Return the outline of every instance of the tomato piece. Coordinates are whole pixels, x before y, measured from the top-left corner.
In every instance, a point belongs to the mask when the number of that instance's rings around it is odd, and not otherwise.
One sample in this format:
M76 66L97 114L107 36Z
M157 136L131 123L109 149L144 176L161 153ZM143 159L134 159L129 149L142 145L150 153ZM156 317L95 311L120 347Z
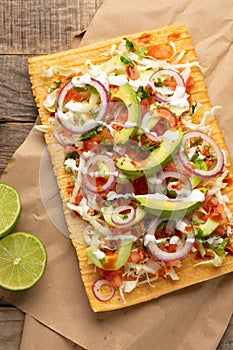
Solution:
M119 288L123 281L123 277L122 272L121 270L110 271L106 270L98 269L98 271L101 277L106 279L115 289Z
M164 85L168 86L171 90L175 90L177 85L177 82L174 80L164 80L163 82L163 86Z
M75 198L75 204L78 205L79 205L79 204L83 198L83 194L81 190L80 189Z
M142 116L143 115L149 110L150 105L154 103L156 99L155 96L151 96L151 98L149 99L143 98L140 103L141 108L142 112Z
M173 113L168 109L164 107L161 107L157 109L158 114L167 119L169 122L171 126L172 127L173 127L177 124L177 120Z
M129 258L128 257L128 262L132 262L137 264L138 263L142 262L146 257L146 253L142 248L138 248L137 250L131 252Z
M129 64L126 69L126 72L129 78L129 79L133 80L137 80L140 76L140 74L136 66L137 65L130 66Z
M105 142L113 139L113 138L110 132L107 127L104 127L98 134L94 136L87 140L84 140L83 143L82 151L85 152L86 152L93 149L94 148L99 144L102 142Z
M219 203L216 197L211 196L207 194L204 202L203 203L203 209L207 212L205 213L207 214L203 213L199 216L203 221L207 220L209 217L214 221L222 223L217 227L218 228L214 231L220 235L224 234L226 231L227 218L223 205Z
M190 76L187 80L186 83L186 91L189 95L191 93L191 89L194 87L195 83L195 82L194 78Z
M132 183L134 190L135 195L139 195L148 194L148 188L147 181L145 176L141 176L133 180Z
M171 57L172 53L172 51L171 50L160 46L154 45L148 47L148 55L153 57L157 59L167 59Z
M70 89L67 93L64 99L64 104L68 103L71 99L72 100L76 102L81 102L83 100L83 96L80 92L76 91L74 87Z
M87 174L88 180L93 186L96 186L96 191L99 192L103 192L103 186L107 183L107 179L103 177L93 177Z

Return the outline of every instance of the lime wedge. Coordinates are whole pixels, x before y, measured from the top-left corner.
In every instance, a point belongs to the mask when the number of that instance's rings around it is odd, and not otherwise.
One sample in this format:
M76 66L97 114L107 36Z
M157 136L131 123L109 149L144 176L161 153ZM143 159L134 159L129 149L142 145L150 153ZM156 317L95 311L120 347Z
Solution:
M17 223L18 220L21 212L21 204L20 197L16 189L9 185L4 183L0 183L0 238L10 233Z
M40 239L34 235L24 232L16 232L5 237L0 240L0 286L6 289L13 290L24 290L34 286L42 276L46 266L47 256L45 248Z

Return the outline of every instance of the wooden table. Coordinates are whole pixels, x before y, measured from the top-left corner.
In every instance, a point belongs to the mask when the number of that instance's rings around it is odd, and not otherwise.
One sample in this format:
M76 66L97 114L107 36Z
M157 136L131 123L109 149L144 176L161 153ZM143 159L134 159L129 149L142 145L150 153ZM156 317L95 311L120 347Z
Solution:
M27 60L29 56L57 52L69 49L76 34L85 29L104 0L13 0L1 0L0 9L0 63L0 107L0 174L3 171L15 150L20 146L27 136L33 125L37 115L37 110L32 96L27 67ZM0 299L0 350L19 350L24 321L24 313ZM217 350L233 349L233 316L224 335Z

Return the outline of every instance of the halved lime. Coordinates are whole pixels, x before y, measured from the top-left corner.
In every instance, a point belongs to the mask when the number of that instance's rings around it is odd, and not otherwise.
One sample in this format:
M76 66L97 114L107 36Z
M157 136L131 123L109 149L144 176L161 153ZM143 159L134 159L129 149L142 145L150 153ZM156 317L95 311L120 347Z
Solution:
M42 276L45 270L47 258L46 250L43 244L39 238L32 234L24 232L17 232L9 235L0 240L0 286L10 290L25 290L35 285Z
M18 220L21 212L21 204L20 197L16 189L9 185L4 183L0 183L0 238L6 235L13 230L13 229L17 223Z

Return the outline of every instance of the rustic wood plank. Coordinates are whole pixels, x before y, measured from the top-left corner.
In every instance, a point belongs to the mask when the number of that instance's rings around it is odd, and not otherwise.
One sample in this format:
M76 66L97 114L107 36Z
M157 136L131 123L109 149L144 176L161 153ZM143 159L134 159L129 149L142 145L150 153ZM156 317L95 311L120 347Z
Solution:
M4 307L2 306L7 307L11 305L6 301L2 299L0 299L0 311L1 309L2 311L1 307Z
M34 122L37 115L37 110L31 89L31 86L28 71L28 56L8 55L2 55L0 58L0 74L1 78L0 87L0 102L1 106L0 113L0 122L3 121L2 117L11 115L11 121L13 116L15 121Z
M0 307L0 350L18 350L20 347L21 338L23 329L24 319L24 313L13 307Z
M218 346L216 350L233 350L233 316L232 316L228 326L225 333Z
M104 2L99 0L98 1L92 0L85 1L69 0L33 0L29 1L19 0L15 1L9 0L1 0L0 15L1 28L0 41L0 53L5 54L39 54L56 52L70 48L72 39L76 32L84 30L88 25L93 17L97 9Z
M22 143L26 138L30 131L33 126L33 123L0 123L0 151L1 149L0 156L0 174L10 160L11 157L16 150Z

